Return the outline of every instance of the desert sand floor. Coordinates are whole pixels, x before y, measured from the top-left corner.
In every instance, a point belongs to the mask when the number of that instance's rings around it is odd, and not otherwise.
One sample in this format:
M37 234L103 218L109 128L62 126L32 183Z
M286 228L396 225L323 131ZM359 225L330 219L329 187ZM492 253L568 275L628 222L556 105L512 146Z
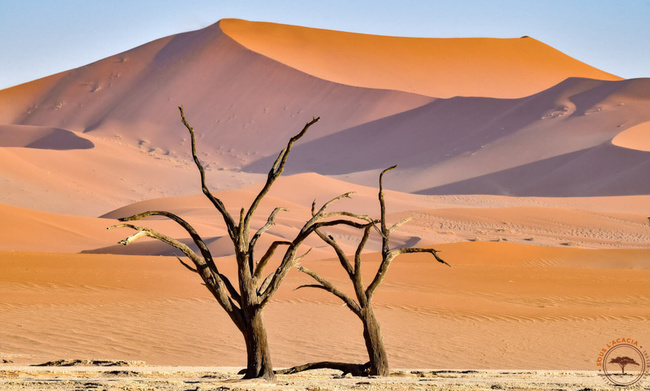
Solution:
M395 370L391 377L377 378L340 377L338 373L325 370L312 371L299 374L278 376L276 382L271 383L259 380L235 380L238 376L233 368L186 367L73 367L50 367L0 366L0 387L4 390L105 390L109 391L126 390L204 390L234 391L253 390L301 390L309 391L362 390L565 390L612 390L612 386L598 372L508 371L409 370Z
M573 370L595 370L598 353L611 339L625 337L645 343L650 340L648 305L650 301L649 249L585 249L539 246L502 242L466 242L436 246L453 265L446 268L422 254L396 260L374 300L392 367L402 368ZM0 253L0 342L0 358L24 365L64 358L139 360L151 365L241 366L245 364L244 344L239 333L199 281L172 257L128 256L93 254L61 254L6 252ZM333 297L318 290L292 291L296 287L309 281L294 269L264 313L275 366L290 366L317 360L366 362L360 321ZM343 288L348 285L336 260L308 260L310 266ZM378 264L371 253L364 265L369 271Z

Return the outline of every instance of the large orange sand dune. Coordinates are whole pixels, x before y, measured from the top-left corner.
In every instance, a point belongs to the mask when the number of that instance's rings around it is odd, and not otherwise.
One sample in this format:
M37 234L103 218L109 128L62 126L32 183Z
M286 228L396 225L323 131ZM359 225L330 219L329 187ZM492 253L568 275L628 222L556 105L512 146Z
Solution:
M526 96L548 88L570 77L581 77L608 80L621 80L617 76L601 71L574 59L533 38L527 37L508 39L480 38L412 38L369 35L233 19L227 19L220 22L223 31L245 47L312 75L339 83L370 88L392 89L442 98L457 96L478 96L504 98L514 98Z

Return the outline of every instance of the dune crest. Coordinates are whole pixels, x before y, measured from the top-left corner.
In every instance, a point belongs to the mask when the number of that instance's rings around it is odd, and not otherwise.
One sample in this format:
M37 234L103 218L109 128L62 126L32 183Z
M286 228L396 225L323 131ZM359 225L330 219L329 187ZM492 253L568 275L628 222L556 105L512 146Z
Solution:
M530 95L550 87L569 77L581 77L606 80L620 80L621 78L589 66L541 42L529 37L509 39L483 38L412 38L383 36L352 33L262 22L253 22L235 19L226 19L219 22L223 31L245 47L314 76L348 85L405 91L434 97L445 98L456 96L478 96L504 98L516 98Z

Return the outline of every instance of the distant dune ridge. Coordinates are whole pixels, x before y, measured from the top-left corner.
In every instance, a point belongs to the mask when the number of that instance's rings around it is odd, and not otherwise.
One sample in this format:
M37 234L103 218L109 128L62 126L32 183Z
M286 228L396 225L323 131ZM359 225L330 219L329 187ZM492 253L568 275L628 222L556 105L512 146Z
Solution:
M191 160L188 134L180 122L177 106L182 105L196 131L200 159L207 168L208 183L234 216L256 194L280 148L315 115L322 118L294 148L285 172L262 205L251 229L259 229L275 206L287 207L260 245L291 236L310 215L310 206L351 190L356 193L339 208L377 216L377 175L383 168L399 164L385 179L389 222L415 217L393 234L394 245L436 246L452 268L440 268L421 257L396 260L375 301L392 364L397 367L438 368L593 369L597 354L613 333L648 342L650 214L650 78L625 80L594 68L529 37L506 39L476 38L448 39L385 37L229 19L199 30L170 36L72 70L0 91L0 325L0 358L24 363L69 358L145 360L153 364L244 366L243 342L196 278L178 264L170 247L150 240L126 248L116 244L129 233L105 230L119 217L151 209L169 209L195 225L227 273L233 272L225 228L200 192L199 176ZM291 271L287 286L266 313L275 365L293 365L320 359L364 360L361 331L347 310L323 292L292 292L305 281ZM345 285L330 249L316 237L308 239L310 267ZM346 251L354 251L360 233L340 227L329 232ZM152 219L146 223L190 244L186 233L168 221ZM381 245L377 237L366 246L370 271ZM208 334L199 333L191 321L199 321Z

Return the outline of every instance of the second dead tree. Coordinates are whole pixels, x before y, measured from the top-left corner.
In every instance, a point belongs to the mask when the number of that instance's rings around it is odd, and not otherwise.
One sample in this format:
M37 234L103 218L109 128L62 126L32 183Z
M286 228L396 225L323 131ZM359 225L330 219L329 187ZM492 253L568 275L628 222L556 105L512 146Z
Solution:
M352 283L355 291L356 300L339 289L326 279L304 266L298 266L298 270L308 275L315 280L318 284L304 285L297 288L317 288L325 290L340 298L344 303L363 323L363 334L369 358L368 364L358 364L335 362L318 362L305 364L280 371L277 373L294 373L307 370L325 368L341 370L344 374L349 373L355 376L387 376L391 373L379 323L373 311L372 301L374 293L384 279L391 263L398 255L410 253L430 253L438 262L450 266L437 255L438 251L428 248L418 248L408 247L390 250L390 234L397 228L411 219L407 219L388 227L386 220L386 214L383 187L383 175L397 166L393 166L382 171L379 177L379 187L380 219L368 223L363 226L363 234L352 261L348 257L336 241L330 236L316 229L316 232L320 238L333 248L336 253L341 265ZM373 230L377 230L381 236L382 244L382 259L379 267L370 284L365 288L362 279L362 252ZM316 213L314 206L312 206L312 213Z

